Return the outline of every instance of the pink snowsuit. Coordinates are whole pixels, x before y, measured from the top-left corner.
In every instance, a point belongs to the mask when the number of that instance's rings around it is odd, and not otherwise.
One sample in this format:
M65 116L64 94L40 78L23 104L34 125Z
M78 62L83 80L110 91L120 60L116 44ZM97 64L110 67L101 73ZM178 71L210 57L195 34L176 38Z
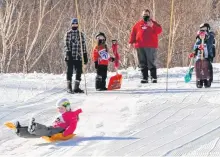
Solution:
M68 111L64 113L59 117L57 118L53 124L53 127L56 128L62 128L66 130L63 132L63 136L67 136L71 134L75 131L77 124L78 120L78 116L81 112L82 114L82 109L78 109L75 111Z

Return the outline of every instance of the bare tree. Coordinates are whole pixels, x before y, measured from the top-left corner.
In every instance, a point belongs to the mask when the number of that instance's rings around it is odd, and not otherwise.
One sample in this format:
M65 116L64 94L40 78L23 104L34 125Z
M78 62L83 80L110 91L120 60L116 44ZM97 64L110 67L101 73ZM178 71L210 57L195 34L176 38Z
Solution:
M64 54L63 50L64 44L64 34L71 26L70 24L71 18L76 17L76 13L75 2L70 0L2 0L0 3L0 37L1 42L0 47L0 72L34 72L32 71L55 73L62 73L65 69ZM126 68L130 66L137 67L138 65L137 55L135 50L130 50L128 46L128 41L132 27L141 17L141 13L143 9L150 9L153 17L157 22L161 24L163 31L159 38L158 59L157 58L158 67L165 67L167 60L167 50L169 31L170 4L165 0L80 0L79 3L80 22L82 30L86 35L87 45L89 60L87 68L88 71L94 71L91 53L96 43L95 36L100 30L107 35L107 43L111 51L111 39L117 39L119 43L119 52L121 56L121 68ZM200 24L204 22L210 22L216 34L216 41L219 40L219 29L216 22L219 18L220 0L200 0L200 3L196 0L175 0L174 23L172 31L172 58L170 67L177 66L187 66L188 62L188 53L192 51L192 46L195 41L195 37ZM113 67L110 63L109 70L113 70ZM219 49L218 41L215 48ZM220 60L217 54L216 61Z
M44 38L45 41L39 53L37 53L37 56L33 51L34 47L37 43L38 39L39 41L40 32L43 28L43 22L47 15L57 7L62 0L57 1L54 5L54 6L47 10L45 9L48 7L50 0L40 0L39 3L39 9L37 12L38 18L36 32L34 32L33 38L31 42L30 39L33 32L31 29L31 24L33 20L33 11L31 11L29 19L29 23L28 27L27 34L24 59L24 63L23 72L27 72L31 70L39 60L52 41L56 34L58 32L61 25L61 21L63 16L64 10L65 12L66 5L61 9L63 10L57 18L57 22L55 24L52 28L49 36L45 39Z
M22 14L23 10L23 3L19 3L22 1L18 0L9 0L5 1L2 1L0 12L0 30L2 45L2 51L0 64L1 72L8 72L10 64L12 60L15 56L17 53L16 49L13 47L15 47L15 43L17 39L18 35L18 33L22 25L22 22L21 22L23 18Z

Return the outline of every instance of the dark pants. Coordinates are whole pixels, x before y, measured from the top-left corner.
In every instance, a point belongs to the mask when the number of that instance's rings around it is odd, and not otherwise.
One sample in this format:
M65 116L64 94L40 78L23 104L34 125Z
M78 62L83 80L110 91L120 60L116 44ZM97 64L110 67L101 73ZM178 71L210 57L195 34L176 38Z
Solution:
M58 133L61 133L65 130L62 128L58 128L48 127L44 125L38 123L34 123L36 124L33 130L29 129L29 127L27 126L22 126L18 128L17 129L16 134L21 137L26 138L38 138L42 136L51 136Z
M213 68L212 63L211 61L209 65L210 73L210 79L212 83L213 80Z
M108 67L107 65L98 65L97 69L96 84L96 89L102 89L106 88L107 71Z
M138 59L139 61L139 67L141 68L142 76L143 74L143 79L148 79L148 70L150 70L151 76L151 78L156 79L157 79L156 63L154 62L156 62L157 50L156 48L137 48Z
M82 61L78 60L74 60L70 59L70 60L66 62L67 66L67 81L73 82L72 81L73 71L74 69L76 73L75 80L80 81L81 81L82 67Z

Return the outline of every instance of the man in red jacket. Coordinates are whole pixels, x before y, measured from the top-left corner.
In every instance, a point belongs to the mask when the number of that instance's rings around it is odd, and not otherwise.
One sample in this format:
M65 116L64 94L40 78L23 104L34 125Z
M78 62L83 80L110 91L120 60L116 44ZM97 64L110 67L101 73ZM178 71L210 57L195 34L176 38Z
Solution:
M151 79L153 83L157 83L157 71L155 62L158 45L158 36L162 31L162 27L155 21L150 18L150 12L148 9L144 10L142 14L143 18L134 25L132 29L129 42L130 46L136 48L137 50L138 55L139 65L140 66L143 78L142 77L141 83L148 83L148 70L150 70L151 78Z

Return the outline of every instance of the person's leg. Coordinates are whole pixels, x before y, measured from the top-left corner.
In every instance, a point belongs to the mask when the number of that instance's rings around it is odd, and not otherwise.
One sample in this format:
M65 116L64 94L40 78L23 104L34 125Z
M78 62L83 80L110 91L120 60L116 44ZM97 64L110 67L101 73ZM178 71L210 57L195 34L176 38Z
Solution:
M211 60L209 63L210 76L210 80L208 81L213 82L213 68ZM213 59L212 58L212 60L213 60Z
M137 48L137 51L139 64L140 70L141 68L142 78L141 83L148 83L148 72L147 59L146 57L144 48Z
M75 79L74 92L77 93L83 93L85 92L81 89L80 89L79 85L80 86L81 77L82 73L82 61L78 60L75 60L73 64L74 64L74 66L76 73Z
M101 85L101 89L103 90L107 90L106 86L107 72L108 66L103 65L101 71L102 80Z
M72 93L73 92L72 89L72 82L73 68L73 60L71 59L66 62L67 66L67 91L68 93Z
M21 126L19 122L17 121L15 125L16 125L16 129L15 133L20 137L25 138L38 138L40 137L29 133L28 130L28 126Z
M97 70L96 81L95 86L96 90L101 90L102 82L102 74L101 76L102 71L102 67L99 65L98 64Z
M197 88L202 88L203 86L203 80L196 80L196 84Z
M33 123L29 126L28 127L28 132L33 135L40 136L38 137L45 136L51 136L55 134L63 132L65 130L62 128L58 128L48 127L42 124L38 123Z
M153 83L157 83L157 74L156 61L157 53L157 49L153 48L145 48L145 52L147 56L147 61L148 67L150 70L151 78Z
M196 84L197 88L202 88L203 86L203 79L201 71L202 71L202 65L203 65L201 60L199 59L200 60L196 60L195 65L196 80Z

